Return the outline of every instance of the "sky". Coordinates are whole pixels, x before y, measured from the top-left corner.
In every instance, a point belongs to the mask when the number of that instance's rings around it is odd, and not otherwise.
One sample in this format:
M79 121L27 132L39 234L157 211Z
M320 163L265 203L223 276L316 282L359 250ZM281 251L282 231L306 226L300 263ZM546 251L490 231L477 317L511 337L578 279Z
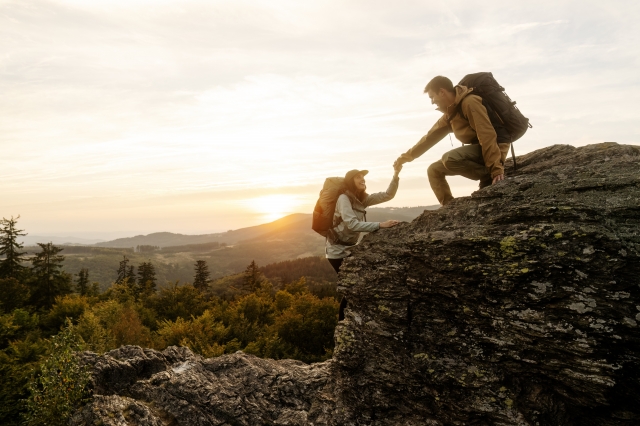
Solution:
M368 192L385 191L393 173L392 162L422 137L439 117L422 89L433 76L444 75L457 82L467 73L490 70L534 126L514 147L518 155L555 144L585 145L607 141L640 145L637 99L640 94L640 1L410 1L326 1L54 0L0 0L0 217L20 216L19 227L32 235L62 235L105 239L164 231L194 234L219 232L264 223L293 212L311 213L325 177L342 176L350 169L368 169ZM446 138L421 157L403 167L398 195L384 206L413 206L438 204L427 181L426 168L459 142ZM465 196L477 189L477 183L457 176L450 181L454 196Z

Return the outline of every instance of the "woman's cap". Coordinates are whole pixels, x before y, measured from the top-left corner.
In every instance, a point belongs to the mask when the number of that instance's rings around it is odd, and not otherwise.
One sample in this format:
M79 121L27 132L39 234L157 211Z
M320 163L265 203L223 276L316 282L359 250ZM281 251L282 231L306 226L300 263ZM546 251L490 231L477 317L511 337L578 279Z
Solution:
M359 170L355 169L347 172L344 179L346 180L344 181L349 181L353 179L356 175L361 174L364 176L364 175L368 174L368 170Z

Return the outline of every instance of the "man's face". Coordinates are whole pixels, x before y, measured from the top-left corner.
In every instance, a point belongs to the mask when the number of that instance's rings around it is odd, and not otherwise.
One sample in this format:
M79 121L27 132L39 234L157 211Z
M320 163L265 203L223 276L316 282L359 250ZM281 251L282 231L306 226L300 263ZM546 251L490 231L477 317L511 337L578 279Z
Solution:
M431 103L437 106L438 110L445 111L448 106L448 101L445 95L445 89L441 89L437 91L429 90L427 93L430 99L431 99Z

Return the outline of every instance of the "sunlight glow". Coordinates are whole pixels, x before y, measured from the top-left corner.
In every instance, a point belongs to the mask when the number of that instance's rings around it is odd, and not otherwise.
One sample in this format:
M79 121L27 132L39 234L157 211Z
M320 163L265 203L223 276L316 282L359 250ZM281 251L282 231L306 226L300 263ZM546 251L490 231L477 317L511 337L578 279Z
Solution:
M288 194L275 194L244 200L243 202L247 207L262 215L263 219L268 222L276 220L288 214L296 212L296 210L300 205L300 201L297 196Z

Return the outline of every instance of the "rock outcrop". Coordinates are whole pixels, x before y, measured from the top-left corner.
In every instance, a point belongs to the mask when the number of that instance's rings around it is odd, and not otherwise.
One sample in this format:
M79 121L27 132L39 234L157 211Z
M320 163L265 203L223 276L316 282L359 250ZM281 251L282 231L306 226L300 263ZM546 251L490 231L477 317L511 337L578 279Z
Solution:
M309 366L295 361L264 360L240 353L205 360L180 347L158 352L128 346L101 356L85 354L85 360L94 366L93 401L76 414L71 424L140 425L466 425L640 425L640 147L606 143L583 147L551 146L518 158L517 172L507 164L508 180L459 199L436 211L427 211L415 221L369 235L343 265L338 285L349 301L346 318L335 331L336 346L333 360Z
M72 425L225 425L258 425L262 424L291 425L307 424L307 415L320 390L326 386L329 376L323 364L308 365L298 361L289 360L277 361L258 358L241 352L216 358L205 359L195 355L187 348L170 347L161 352L134 346L125 346L101 356L85 352L84 361L93 365L93 400L72 418Z

